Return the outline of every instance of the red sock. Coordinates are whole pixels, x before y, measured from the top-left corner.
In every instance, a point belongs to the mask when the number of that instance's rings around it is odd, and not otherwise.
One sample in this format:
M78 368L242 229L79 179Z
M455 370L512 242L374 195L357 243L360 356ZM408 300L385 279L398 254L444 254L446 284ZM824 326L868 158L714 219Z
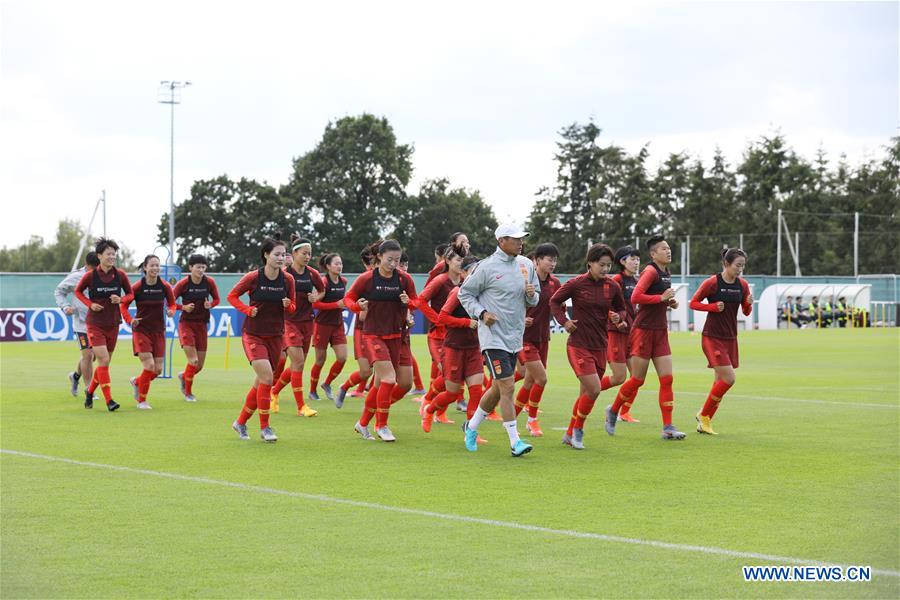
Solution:
M88 391L93 394L99 384L97 377L97 370L95 369L92 374L92 376L88 387Z
M325 384L330 384L341 372L345 365L345 361L335 361L330 369L327 378L326 376Z
M432 361L431 366L430 379L433 381L439 374L440 376L440 370L437 362Z
M321 372L323 365L314 364L311 368L310 377L310 387L311 393L316 392L319 384L319 380Z
M610 375L606 375L602 377L601 382L601 391L608 389L612 386L610 382Z
M409 388L400 386L399 384L395 384L392 390L390 398L391 404L393 404L397 402L403 398L409 390Z
M528 414L530 418L537 418L539 405L545 387L534 384L532 386L528 401Z
M156 376L155 371L152 371L144 369L138 377L137 382L139 394L139 402L145 402L149 391L150 383Z
M237 420L240 424L245 425L248 420L253 414L257 407L257 399L258 391L256 387L251 387L245 399L244 406Z
M286 360L287 360L286 356L282 356L279 361L273 373L273 381L278 381L283 373L286 365Z
M365 399L364 406L360 420L360 424L366 427L376 413L377 405L377 394L378 388L373 386L369 391Z
M581 395L577 405L577 416L575 420L575 428L583 429L586 418L592 412L596 399L592 399L585 395Z
M304 406L303 391L303 375L302 371L296 371L290 370L290 381L293 393L297 406L298 410Z
M659 394L659 404L662 416L664 426L672 425L672 415L674 407L674 396L672 387L673 379L673 375L668 375L659 378L660 387Z
M484 387L480 384L476 384L474 385L468 386L469 398L467 405L467 419L471 419L479 406L482 397L484 392Z
M183 377L185 385L185 392L188 396L192 394L192 385L194 376L198 371L196 367L192 364L188 363L183 374Z
M340 387L346 391L347 391L353 386L358 384L361 380L360 376L359 371L354 371L350 376Z
M713 417L719 406L721 400L725 394L733 385L717 379L714 383L703 407L701 414L703 416Z
M437 395L442 392L446 390L444 378L440 375L437 376L432 383L430 388L425 397L425 401L432 402Z
M486 391L491 387L492 383L492 379L490 375L491 374L486 374L485 377L484 390Z
M96 370L96 374L98 382L107 404L109 404L112 399L110 383L109 366L99 366Z
M525 376L517 370L514 375L514 383L522 380Z
M448 391L444 391L436 395L434 399L427 405L425 409L428 413L432 414L444 411L457 396L457 394Z
M611 408L615 414L619 414L620 410L624 407L624 412L628 412L635 398L639 388L643 385L644 381L631 376L620 388Z
M259 414L260 428L263 429L269 426L269 421L272 385L260 384L257 393L257 405Z
M378 387L376 403L376 429L387 426L392 394L396 384L381 382Z
M361 380L355 391L359 393L363 393L374 384L374 373L368 382L364 380Z
M424 389L419 367L417 360L413 356L412 360L413 372L413 376L415 389Z
M284 369L279 378L275 380L275 384L272 388L271 391L277 394L292 381L292 369Z
M582 396L579 396L575 401L573 405L571 418L567 430L567 435L572 436L573 434L573 430L576 426L577 421L578 417L578 411L579 405L581 401Z
M526 405L527 405L530 394L531 389L524 386L517 392L515 399L515 412L517 417Z

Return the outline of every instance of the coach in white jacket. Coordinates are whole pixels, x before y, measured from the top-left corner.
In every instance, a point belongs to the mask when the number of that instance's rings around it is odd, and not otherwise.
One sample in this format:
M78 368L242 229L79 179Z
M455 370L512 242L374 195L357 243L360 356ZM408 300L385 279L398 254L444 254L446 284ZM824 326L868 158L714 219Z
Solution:
M67 315L72 316L72 325L81 353L81 357L75 371L69 373L70 391L73 396L77 396L79 382L82 378L86 381L85 388L89 384L92 374L93 353L87 337L85 324L88 308L80 302L69 303L68 295L72 294L86 272L99 266L99 261L95 252L90 252L86 255L84 266L71 272L55 289L54 294L57 306Z
M480 346L491 373L493 382L490 388L484 395L472 419L465 424L466 448L470 451L477 451L477 428L499 403L502 418L509 437L513 456L520 456L531 451L532 447L519 438L513 400L515 367L517 354L523 347L526 308L537 306L540 286L532 261L520 256L523 248L523 240L529 234L513 224L502 224L495 231L498 247L494 254L481 261L461 286L458 299L469 315L479 321L478 332Z

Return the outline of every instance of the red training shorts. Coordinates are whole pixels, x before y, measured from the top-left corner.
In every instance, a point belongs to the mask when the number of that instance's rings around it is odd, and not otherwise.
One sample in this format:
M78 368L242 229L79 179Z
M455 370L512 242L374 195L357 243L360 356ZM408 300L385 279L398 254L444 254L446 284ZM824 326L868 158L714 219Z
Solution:
M242 336L242 343L246 357L251 362L255 360L268 360L274 370L279 363L283 347L283 336L256 336L245 333Z
M443 368L445 352L443 344L444 340L444 337L436 337L431 334L428 334L427 339L428 347L432 362L438 364Z
M326 350L330 344L333 347L339 345L347 345L347 339L344 330L344 324L332 325L323 325L317 322L314 327L313 338L313 346L318 349L322 350Z
M629 333L608 331L607 361L611 363L626 363L631 354Z
M479 374L483 375L483 362L479 347L462 349L447 347L443 347L443 377L447 380L461 385L468 377Z
M188 346L193 347L199 352L205 352L208 347L208 326L206 322L200 321L187 321L183 319L179 321L178 330L179 341L182 347Z
M546 340L538 346L528 342L524 342L523 349L519 352L518 361L524 364L528 362L540 361L546 369L549 346L549 340Z
M302 349L305 355L307 355L312 342L314 327L314 323L312 320L308 321L293 321L285 320L285 330L283 342L283 347L298 347Z
M567 345L567 356L570 364L577 377L596 374L600 378L605 371L606 361L606 350L602 349L594 350Z
M377 336L366 334L364 344L367 350L370 363L374 363L380 361L390 361L395 368L403 366L412 366L412 356L409 344L400 337L384 339Z
M668 340L668 331L664 329L650 329L634 328L630 335L630 341L631 355L636 356L648 360L653 358L671 355L671 351Z
M133 335L132 339L134 355L141 353L151 353L154 358L163 358L165 355L165 332L155 332L133 331Z
M711 368L717 366L730 366L737 369L739 365L739 360L737 339L722 339L703 335L701 344L704 353L708 360L708 367Z
M108 352L112 353L115 349L118 337L118 325L106 328L100 328L89 325L86 328L89 341L92 348L103 346L107 348Z

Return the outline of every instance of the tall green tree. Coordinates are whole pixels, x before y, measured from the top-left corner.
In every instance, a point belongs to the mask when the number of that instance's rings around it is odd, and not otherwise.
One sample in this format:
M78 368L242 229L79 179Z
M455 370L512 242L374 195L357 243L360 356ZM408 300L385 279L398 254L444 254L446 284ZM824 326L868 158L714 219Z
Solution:
M408 210L403 213L395 230L391 235L403 245L410 258L410 271L427 272L434 264L433 248L439 243L449 241L449 235L458 231L466 233L471 245L471 252L478 256L483 257L493 252L496 245L494 232L498 224L492 209L481 197L479 191L469 191L463 188L452 188L446 178L424 181L417 194L411 197Z
M84 236L84 227L77 221L64 219L59 221L54 240L47 244L41 236L31 236L28 242L13 248L3 247L0 251L0 271L13 272L69 272ZM120 243L118 265L126 269L134 269L133 252ZM90 238L78 261L79 266L83 265L84 256L92 250L94 238Z
M405 191L412 173L413 146L398 143L392 127L386 118L363 114L359 116L345 117L327 125L321 140L314 149L295 159L289 181L279 192L287 202L290 216L316 244L316 250L337 252L347 255L356 255L365 244L394 231L401 216L409 211L409 200Z

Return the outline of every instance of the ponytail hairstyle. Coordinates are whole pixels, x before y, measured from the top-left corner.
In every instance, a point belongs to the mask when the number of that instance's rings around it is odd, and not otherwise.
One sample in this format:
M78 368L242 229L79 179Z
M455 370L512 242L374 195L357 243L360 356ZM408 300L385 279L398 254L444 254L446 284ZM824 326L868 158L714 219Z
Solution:
M731 265L738 257L742 257L747 258L747 254L744 250L737 248L723 248L722 252L721 252L723 264L727 265Z
M369 267L377 265L377 254L379 253L379 249L384 240L379 239L368 245L363 251L360 256L365 266Z
M147 273L147 265L149 261L153 258L159 259L158 255L152 254L147 254L143 260L140 266L140 271L145 274Z
M456 232L451 235L449 245L458 256L465 257L468 252L462 244L457 241L462 236L469 237L463 232Z
M436 246L434 250L435 257L441 259L443 258L445 253L449 246L449 244L445 243L441 243Z
M301 237L298 233L291 233L290 237L291 253L301 248L305 245L309 246L311 252L312 246L311 242L309 239Z
M340 255L337 253L326 253L321 256L317 262L323 272L327 271L328 266L334 258L340 258Z
M612 250L608 245L601 243L596 243L588 249L585 260L586 266L590 263L599 261L600 257L607 256L612 260L614 260L614 254Z
M390 239L386 239L388 240L381 241L378 246L376 251L376 255L380 256L387 252L394 251L398 251L402 253L402 248L400 244L396 240Z
M111 248L118 252L119 247L114 240L103 237L97 239L94 250L98 256L102 254L107 248Z
M277 246L287 247L285 243L281 238L281 232L275 232L272 237L267 236L263 240L260 253L261 259L264 264L266 261L266 255L271 253Z

